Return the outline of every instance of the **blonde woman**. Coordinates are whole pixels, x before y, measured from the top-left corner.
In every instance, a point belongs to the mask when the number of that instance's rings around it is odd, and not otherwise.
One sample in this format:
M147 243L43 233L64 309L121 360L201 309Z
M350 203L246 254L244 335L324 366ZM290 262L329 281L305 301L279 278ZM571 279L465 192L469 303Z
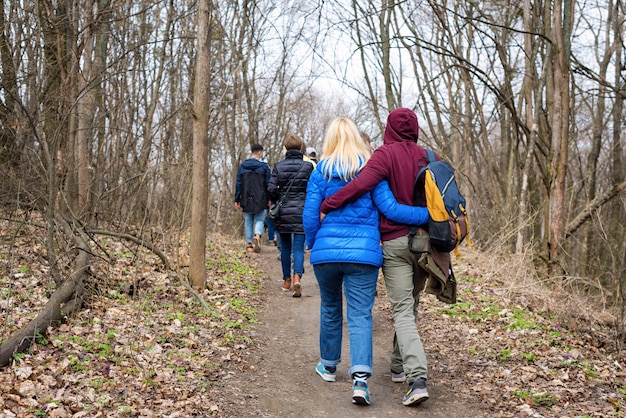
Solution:
M429 399L427 387L428 371L426 355L417 326L417 315L421 292L424 288L428 273L420 266L408 247L409 225L396 221L385 214L381 219L380 227L384 257L383 271L388 298L391 304L395 327L394 346L391 357L391 375L394 382L407 382L408 386L401 402L406 406L415 406ZM417 144L419 136L419 125L417 116L413 110L406 108L397 108L389 114L383 138L383 145L376 149L367 165L361 172L357 179L324 201L321 207L322 213L329 213L375 189L383 179L387 180L394 195L402 203L414 202L415 179L420 169L428 163L428 158L423 147ZM424 182L418 184L423 200L421 206L425 206Z
M379 228L379 209L390 219L409 224L422 224L428 219L427 209L401 205L397 203L386 182L382 182L374 191L365 194L343 207L330 213L321 222L320 207L324 199L332 195L356 177L371 156L371 150L364 142L354 122L347 118L338 118L329 123L323 148L323 157L309 178L303 214L304 230L308 246L311 250L310 259L320 290L320 360L315 370L325 381L336 382L336 369L341 360L342 328L343 317L342 308L343 294L346 299L350 346L350 375L353 381L352 402L359 405L370 405L368 379L372 373L372 311L379 269L383 262Z

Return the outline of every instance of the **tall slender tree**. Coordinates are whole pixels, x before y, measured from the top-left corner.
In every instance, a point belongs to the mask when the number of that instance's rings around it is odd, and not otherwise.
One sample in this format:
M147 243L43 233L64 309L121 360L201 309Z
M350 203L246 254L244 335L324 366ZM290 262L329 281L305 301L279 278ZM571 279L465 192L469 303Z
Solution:
M551 18L553 39L552 46L552 60L553 64L552 79L553 83L552 94L552 128L550 170L550 187L549 206L550 210L549 233L549 247L548 252L550 263L550 273L554 276L558 276L564 273L558 259L562 249L567 214L566 199L566 181L568 162L569 138L569 118L570 98L569 91L571 38L572 26L572 9L573 5L571 0L555 0Z
M209 110L208 106L210 65L210 27L211 5L210 0L200 0L198 4L198 29L197 34L193 116L193 163L191 232L189 278L192 286L199 289L204 288L206 283L206 243L208 180L208 132Z

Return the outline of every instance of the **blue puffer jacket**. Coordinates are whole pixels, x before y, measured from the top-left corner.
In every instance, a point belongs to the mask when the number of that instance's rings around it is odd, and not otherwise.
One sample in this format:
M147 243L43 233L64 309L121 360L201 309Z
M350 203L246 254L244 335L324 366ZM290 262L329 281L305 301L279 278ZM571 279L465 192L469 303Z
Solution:
M426 208L402 205L397 202L386 181L382 181L373 191L365 194L355 201L329 213L320 224L320 207L324 199L332 195L348 183L335 172L330 180L324 178L322 170L325 161L321 161L312 173L307 186L306 198L302 217L308 246L311 248L310 263L314 265L322 263L345 262L382 266L383 258L380 242L379 221L379 209L388 218L405 224L420 225L428 221L428 212Z

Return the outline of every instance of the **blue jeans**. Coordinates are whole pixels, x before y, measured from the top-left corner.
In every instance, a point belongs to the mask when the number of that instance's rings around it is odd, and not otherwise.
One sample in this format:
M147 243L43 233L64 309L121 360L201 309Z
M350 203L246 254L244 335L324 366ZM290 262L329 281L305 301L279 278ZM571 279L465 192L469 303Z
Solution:
M269 209L265 209L265 221L267 226L268 240L269 242L274 241L275 237L274 224L274 219L270 218L269 215Z
M320 312L320 333L319 338L321 362L324 366L335 367L341 360L343 314L342 309L342 288L345 295L347 308L347 317L350 345L350 358L351 366L349 372L350 376L357 372L372 374L373 352L373 319L372 310L374 303L379 268L371 265L352 263L324 263L313 265L314 271L319 285L321 301Z
M262 236L264 225L264 217L266 211L262 210L256 213L249 213L243 212L244 216L245 236L247 243L251 243L253 239L254 235Z
M280 250L283 275L283 280L292 278L292 252L293 254L293 275L298 274L301 278L304 270L304 251L305 235L296 233L280 233Z

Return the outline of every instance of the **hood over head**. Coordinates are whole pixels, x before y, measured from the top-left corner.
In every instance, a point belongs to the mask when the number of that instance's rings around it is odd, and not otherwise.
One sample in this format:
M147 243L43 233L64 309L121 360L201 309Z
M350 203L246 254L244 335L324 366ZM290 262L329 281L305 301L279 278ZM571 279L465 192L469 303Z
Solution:
M387 119L387 123L384 134L384 143L387 144L396 142L407 141L417 142L419 134L419 126L417 116L411 109L405 108L398 108L390 113Z

